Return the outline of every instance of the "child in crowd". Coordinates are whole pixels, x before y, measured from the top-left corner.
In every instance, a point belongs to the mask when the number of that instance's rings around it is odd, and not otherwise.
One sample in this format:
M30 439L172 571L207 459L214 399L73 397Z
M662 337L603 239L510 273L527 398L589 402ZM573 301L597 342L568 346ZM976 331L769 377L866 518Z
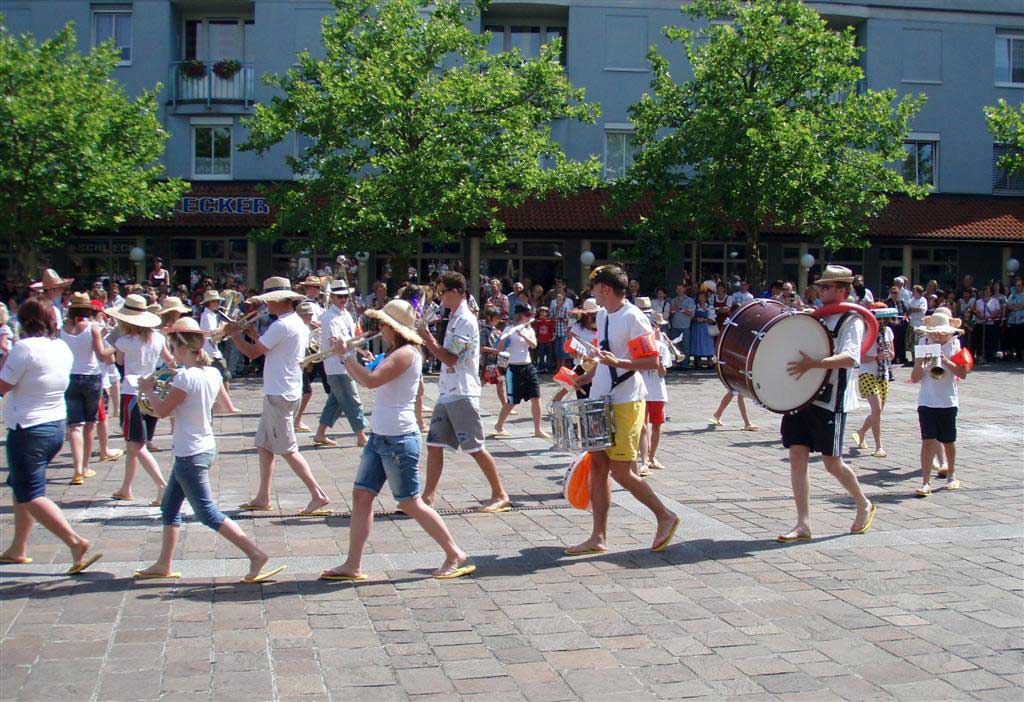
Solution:
M649 468L664 469L664 465L657 460L656 455L660 440L661 426L665 421L665 413L667 397L667 389L665 379L667 369L673 365L673 358L662 330L668 323L659 312L650 311L647 315L651 322L659 354L659 363L657 369L641 371L646 389L645 422L642 430L639 447L640 455L638 473L642 476L649 475Z
M481 378L483 384L495 386L500 403L504 407L507 402L504 373L502 369L498 367L498 344L501 338L501 331L498 327L501 317L500 309L487 304L484 309L480 335L480 356Z
M532 324L537 336L538 371L545 373L552 373L557 369L554 354L554 320L550 317L548 306L539 306L537 317Z

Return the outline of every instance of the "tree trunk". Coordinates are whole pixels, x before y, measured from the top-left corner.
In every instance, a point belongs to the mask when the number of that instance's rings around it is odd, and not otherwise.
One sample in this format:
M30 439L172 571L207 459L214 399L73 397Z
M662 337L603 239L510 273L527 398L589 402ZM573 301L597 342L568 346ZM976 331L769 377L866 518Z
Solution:
M761 258L759 249L760 237L759 227L755 224L749 224L745 227L747 234L746 241L747 257L747 279L752 290L758 291L766 289L766 281L764 275L764 262Z

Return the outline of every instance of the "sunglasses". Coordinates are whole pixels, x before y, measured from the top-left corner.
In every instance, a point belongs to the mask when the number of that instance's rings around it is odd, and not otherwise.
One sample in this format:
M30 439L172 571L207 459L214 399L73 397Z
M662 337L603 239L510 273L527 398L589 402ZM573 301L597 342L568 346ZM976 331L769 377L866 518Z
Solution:
M832 284L822 283L817 283L816 286L819 290L827 290L835 288L836 286Z

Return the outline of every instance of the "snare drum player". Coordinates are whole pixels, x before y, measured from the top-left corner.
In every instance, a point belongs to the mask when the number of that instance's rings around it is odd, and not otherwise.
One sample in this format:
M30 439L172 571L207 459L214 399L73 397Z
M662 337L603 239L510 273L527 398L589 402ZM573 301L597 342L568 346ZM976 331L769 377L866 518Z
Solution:
M777 537L778 541L785 543L810 539L808 462L811 451L820 453L826 470L834 476L853 498L856 505L856 515L849 532L856 534L865 533L873 522L877 506L866 498L855 474L842 460L843 437L847 411L855 404L855 369L859 364L865 328L863 320L855 313L829 315L821 320L835 340L833 356L821 359L812 358L802 351L800 359L788 363L788 374L798 379L811 368L835 370L818 399L797 413L784 415L781 425L782 443L789 451L792 488L797 511L797 522L793 529ZM852 288L853 276L851 269L828 264L822 278L815 283L824 306L846 301Z
M609 265L595 269L591 276L596 303L603 308L597 312L598 341L600 349L599 365L577 380L580 385L592 381L590 398L607 397L611 403L615 424L612 447L591 452L591 477L590 482L593 529L591 536L581 544L566 549L564 554L572 556L607 552L607 524L611 498L610 476L653 512L658 523L651 548L655 551L664 550L670 543L680 523L679 517L665 506L649 486L632 470L636 463L639 440L645 413L645 386L638 372L656 369L659 362L656 350L633 359L629 343L650 339L652 332L651 324L643 313L625 299L628 280L623 270L617 266Z
M365 430L366 423L358 390L354 381L347 372L344 364L332 353L323 361L323 369L329 389L329 395L320 416L318 429L312 440L315 445L338 446L337 442L327 437L327 433L341 415L345 415L351 429L355 433L357 446L364 447L367 441ZM356 336L356 324L348 308L351 292L346 280L337 279L330 283L330 306L321 318L321 345L330 345L335 341L348 340Z
M305 297L293 292L289 280L283 277L271 277L264 281L262 293L249 300L257 304L266 304L268 311L277 318L256 341L245 340L237 324L229 325L229 333L240 352L252 360L265 355L263 374L264 388L263 405L255 439L260 461L260 485L255 497L239 506L242 510L271 511L270 490L276 455L281 455L310 492L310 501L299 516L325 516L331 513L327 506L330 501L315 479L308 464L298 449L293 421L302 396L302 374L300 363L308 345L308 328L294 311L293 303L303 301Z
M506 373L506 385L508 402L502 406L492 436L502 438L512 436L504 430L504 424L515 405L525 401L530 401L535 438L551 438L541 427L542 413L540 399L540 388L537 370L531 359L531 351L537 347L537 336L531 327L532 313L529 307L520 304L514 307L514 324L504 332L498 346L499 350L507 350L509 354L509 366Z
M438 381L439 396L433 412L427 438L428 454L426 483L423 492L423 501L432 506L443 469L444 448L466 451L475 460L490 485L491 495L478 511L491 513L508 511L511 507L509 497L502 484L495 461L485 447L483 425L479 407L481 387L477 373L479 353L478 323L465 298L466 280L460 272L449 272L438 276L437 291L442 303L450 312L443 343L439 344L426 325L418 324L419 333L427 349L442 365Z

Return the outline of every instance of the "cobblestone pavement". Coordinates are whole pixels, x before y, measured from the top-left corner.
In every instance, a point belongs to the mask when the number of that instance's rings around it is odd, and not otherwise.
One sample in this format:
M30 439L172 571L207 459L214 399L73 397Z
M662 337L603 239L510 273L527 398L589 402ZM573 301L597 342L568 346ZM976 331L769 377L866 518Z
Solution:
M195 522L185 524L175 567L186 576L177 582L133 582L130 572L153 561L159 549L160 527L152 483L140 473L134 504L114 503L107 498L119 484L123 463L94 465L99 476L72 488L66 448L49 472L49 493L105 558L82 577L64 577L68 552L41 528L31 536L32 564L0 568L0 700L383 700L475 698L532 700L689 698L751 700L1021 699L1024 680L1022 477L1024 374L1020 365L979 368L962 387L958 450L963 490L918 500L916 391L900 368L884 418L887 460L852 450L847 457L880 510L870 533L851 537L852 504L819 462L812 464L813 542L784 546L771 540L794 521L785 454L777 437L778 417L753 409L760 433L742 432L735 407L726 411L724 428L709 429L706 421L724 391L709 373L670 375L670 409L660 456L668 468L648 480L684 519L676 544L659 555L648 550L654 527L649 514L622 491L615 491L608 555L568 559L560 551L589 533L590 516L566 507L559 482L569 457L532 438L527 410L508 423L514 438L489 443L518 509L494 516L467 513L487 493L484 480L468 456L448 456L441 500L450 529L479 566L474 577L443 583L427 577L442 555L412 520L394 514L390 495L381 497L366 563L372 580L354 586L315 581L318 570L339 563L347 545L349 496L359 453L355 447L313 450L304 435L305 453L340 514L329 518L298 518L306 492L283 463L276 472L275 513L237 518L287 572L271 584L238 585L246 564L226 541ZM246 414L215 420L221 454L212 475L214 492L227 510L249 497L257 481L257 458L252 447L260 387L246 380L232 390ZM2 490L0 537L9 542L12 526L9 490ZM167 422L157 438L164 473L170 466ZM497 407L490 387L483 398L489 426Z

